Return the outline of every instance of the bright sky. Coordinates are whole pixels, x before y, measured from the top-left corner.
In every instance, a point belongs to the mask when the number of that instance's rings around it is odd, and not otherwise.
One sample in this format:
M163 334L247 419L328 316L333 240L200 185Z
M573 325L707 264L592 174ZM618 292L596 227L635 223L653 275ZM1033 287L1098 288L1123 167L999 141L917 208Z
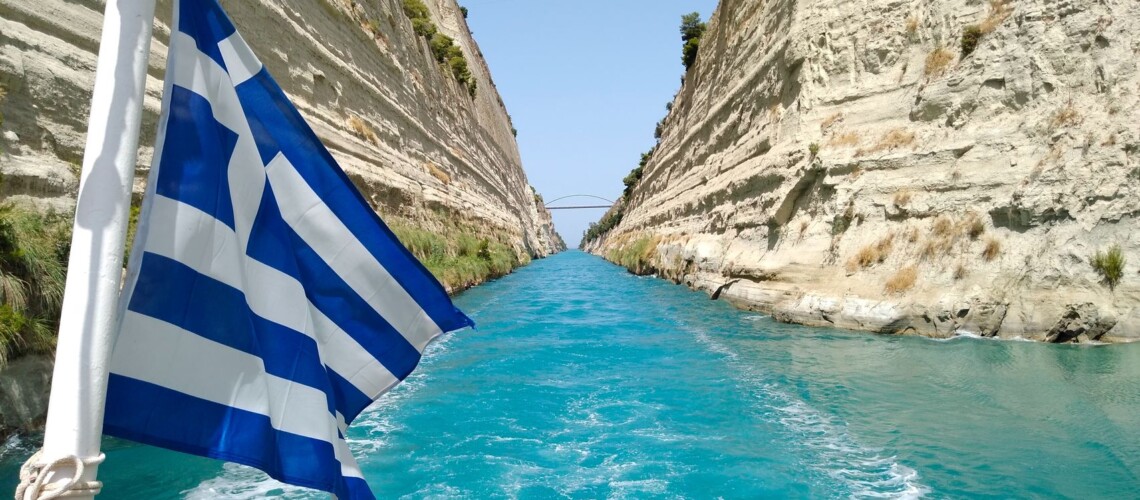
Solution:
M706 22L716 5L716 0L459 0L469 11L468 23L490 67L494 80L514 123L526 173L530 181L547 201L570 194L590 194L616 201L623 189L622 178L637 166L640 154L655 145L654 126L666 113L665 107L679 88L682 73L680 27L682 15L696 10ZM577 245L584 230L602 215L605 210L553 210L556 227L571 248ZM572 198L556 204L590 205L606 203L588 198Z

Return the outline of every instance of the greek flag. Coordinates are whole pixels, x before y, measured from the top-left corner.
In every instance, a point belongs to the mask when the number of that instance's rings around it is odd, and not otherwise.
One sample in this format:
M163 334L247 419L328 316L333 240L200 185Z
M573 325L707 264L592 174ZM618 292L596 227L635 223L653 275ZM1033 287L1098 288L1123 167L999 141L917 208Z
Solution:
M249 48L215 0L176 0L157 145L121 305L121 326L112 357L104 429L107 434L190 453L254 466L280 481L334 493L340 498L373 498L345 441L346 427L368 404L413 372L427 343L442 333L473 325L422 265L413 258L375 214Z

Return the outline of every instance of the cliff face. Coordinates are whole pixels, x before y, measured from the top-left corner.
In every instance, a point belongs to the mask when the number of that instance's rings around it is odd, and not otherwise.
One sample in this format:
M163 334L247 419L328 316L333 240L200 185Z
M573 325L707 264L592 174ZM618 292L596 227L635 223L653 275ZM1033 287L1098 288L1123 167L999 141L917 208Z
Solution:
M1021 0L1017 1L919 0L904 3L844 0L722 0L701 42L699 55L665 120L662 139L633 193L620 225L587 248L641 272L661 274L787 321L884 332L945 336L963 333L1049 340L1129 340L1140 337L1140 126L1138 55L1140 51L1140 3L1129 0ZM1122 278L1112 290L1090 261L1117 244L1126 260ZM972 52L963 48L963 34L979 41Z
M440 277L453 291L564 248L550 217L527 182L507 113L455 0L426 0L433 23L460 47L478 87L473 97L448 69L435 61L425 38L416 35L398 0L352 2L345 0L222 0L238 28L347 173L398 234L430 233L449 247L460 238L470 247L489 242L496 259L481 276L449 274ZM0 201L20 201L63 212L73 211L83 149L104 5L102 0L0 0ZM23 401L0 412L0 432L40 419L46 406L46 377L50 376L51 362L35 358L0 368L0 401ZM158 1L135 193L140 196L151 163L170 31L171 0Z
M534 204L512 133L511 122L455 0L425 1L440 32L452 37L463 51L478 87L474 98L432 56L425 39L416 35L398 0L351 2L346 0L222 1L238 28L342 166L384 216L428 230L457 222L476 234L512 245L520 260L544 256L557 250L544 210ZM29 200L65 211L73 206L102 20L103 2L96 0L0 0L0 84L6 95L0 104L3 115L0 198ZM135 193L140 193L151 158L159 109L172 1L159 0Z

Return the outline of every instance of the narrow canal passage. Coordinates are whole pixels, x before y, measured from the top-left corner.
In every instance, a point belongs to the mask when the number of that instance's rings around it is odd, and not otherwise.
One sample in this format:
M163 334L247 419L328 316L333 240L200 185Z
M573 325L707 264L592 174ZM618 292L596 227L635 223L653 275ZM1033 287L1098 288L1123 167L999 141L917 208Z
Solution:
M783 325L661 280L641 278L582 252L567 252L525 267L511 276L464 293L457 302L480 325L478 330L457 332L434 344L413 376L360 417L350 430L351 444L375 493L381 497L539 498L756 497L1118 497L1135 495L1140 478L1140 345L1084 347L963 339L940 342ZM117 441L109 443L105 498L260 498L268 495L295 498L321 497L270 481L249 469ZM0 478L9 481L26 445L11 441L0 466Z

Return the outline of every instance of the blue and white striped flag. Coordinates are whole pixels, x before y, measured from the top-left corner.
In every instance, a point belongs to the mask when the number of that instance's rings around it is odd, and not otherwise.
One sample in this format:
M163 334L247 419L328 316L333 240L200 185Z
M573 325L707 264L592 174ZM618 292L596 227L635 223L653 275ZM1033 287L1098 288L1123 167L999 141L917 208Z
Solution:
M121 326L112 357L104 429L106 434L257 467L280 481L335 493L339 498L372 498L345 441L346 426L374 400L410 374L428 343L439 334L473 324L451 302L441 286L382 223L248 47L215 0L176 0L157 148L121 304Z

